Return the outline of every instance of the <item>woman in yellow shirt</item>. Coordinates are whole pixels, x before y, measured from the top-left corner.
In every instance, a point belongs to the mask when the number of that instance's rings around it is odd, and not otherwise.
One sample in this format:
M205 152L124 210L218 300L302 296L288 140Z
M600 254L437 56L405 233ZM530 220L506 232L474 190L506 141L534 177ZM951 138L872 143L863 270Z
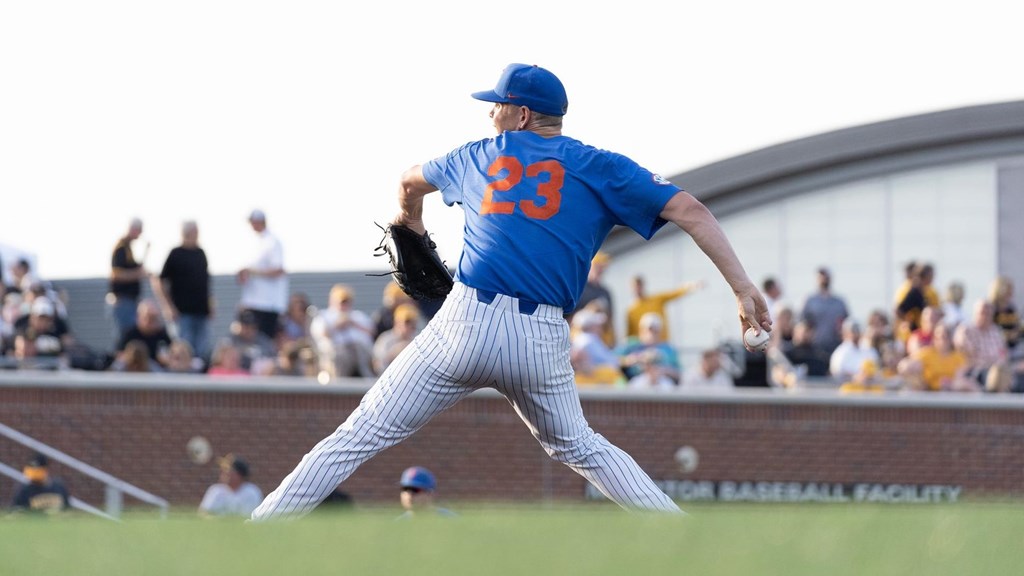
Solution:
M977 391L977 386L966 374L968 366L966 357L960 352L954 349L949 329L945 324L939 323L934 329L931 345L925 346L915 351L911 358L919 364L921 379L925 390L932 391L948 390L959 391Z

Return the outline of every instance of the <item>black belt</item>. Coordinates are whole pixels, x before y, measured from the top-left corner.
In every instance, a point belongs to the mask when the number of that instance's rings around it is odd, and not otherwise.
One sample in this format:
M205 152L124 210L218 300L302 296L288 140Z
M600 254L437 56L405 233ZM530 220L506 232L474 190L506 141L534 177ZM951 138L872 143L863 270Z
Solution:
M519 312L528 315L532 315L540 305L537 303L521 299L517 299L518 303ZM477 301L488 304L493 302L497 295L496 292L475 289Z

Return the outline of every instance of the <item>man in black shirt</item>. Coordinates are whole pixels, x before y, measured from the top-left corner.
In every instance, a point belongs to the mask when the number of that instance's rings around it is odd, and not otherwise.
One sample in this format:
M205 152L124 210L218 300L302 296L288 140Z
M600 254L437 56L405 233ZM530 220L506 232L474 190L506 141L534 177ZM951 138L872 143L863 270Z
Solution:
M131 221L127 234L117 241L111 259L111 273L107 298L108 302L111 306L116 328L116 339L120 339L135 323L135 315L142 289L142 282L148 275L142 264L146 255L137 261L132 249L132 243L142 234L142 221L136 218Z
M19 512L50 515L60 513L70 508L70 498L66 487L59 481L50 477L48 467L48 460L44 454L36 454L23 470L24 475L28 478L29 483L21 486L15 494L12 503L12 511Z
M172 249L165 260L160 276L158 290L165 318L176 323L178 335L189 343L197 356L206 360L210 355L209 321L212 314L211 289L211 278L205 251L198 244L198 228L195 221L185 221L182 227L182 240L181 245Z

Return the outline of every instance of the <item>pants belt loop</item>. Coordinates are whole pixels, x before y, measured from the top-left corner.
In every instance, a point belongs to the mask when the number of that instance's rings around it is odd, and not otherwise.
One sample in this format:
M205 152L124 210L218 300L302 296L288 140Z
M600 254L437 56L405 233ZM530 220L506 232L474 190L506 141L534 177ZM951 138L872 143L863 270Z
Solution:
M532 315L538 309L538 304L534 302L525 301L520 299L518 302L518 305L520 313L528 315Z
M495 299L497 294L496 292L484 291L479 289L475 289L476 295L477 300L482 303L487 304L491 304Z

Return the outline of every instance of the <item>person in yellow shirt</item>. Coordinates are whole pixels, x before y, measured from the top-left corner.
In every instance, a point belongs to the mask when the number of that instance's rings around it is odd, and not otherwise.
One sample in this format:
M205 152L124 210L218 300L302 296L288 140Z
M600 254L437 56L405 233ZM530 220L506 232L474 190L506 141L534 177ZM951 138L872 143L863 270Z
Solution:
M968 366L966 357L959 351L954 348L948 327L940 323L934 329L931 345L918 349L911 357L919 366L921 382L925 391L940 391L944 390L961 391L977 391L979 387L966 376Z
M639 336L640 319L646 314L652 312L656 313L662 318L663 334L664 339L668 341L668 324L666 312L666 304L704 287L703 281L685 283L675 289L651 294L646 294L644 278L638 275L633 278L634 301L627 310L626 333L627 338Z

